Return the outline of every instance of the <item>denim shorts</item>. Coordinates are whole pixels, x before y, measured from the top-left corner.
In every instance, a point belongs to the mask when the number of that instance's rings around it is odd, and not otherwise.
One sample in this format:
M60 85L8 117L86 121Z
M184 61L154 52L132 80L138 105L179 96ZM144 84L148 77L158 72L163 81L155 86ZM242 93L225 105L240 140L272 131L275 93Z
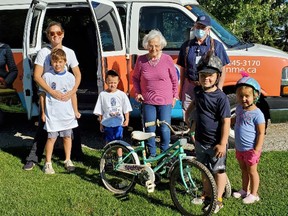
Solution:
M72 137L73 135L73 131L72 129L68 129L66 130L55 132L48 132L48 138L57 138L58 136L61 137L69 137L74 138Z
M215 157L215 153L214 146L212 147L207 147L202 145L198 142L196 141L195 145L196 157L197 161L201 162L203 164L209 169L211 173L215 174L216 173L224 173L226 170L226 166L227 152L224 157L219 158Z
M252 166L258 163L259 163L260 158L261 154L261 152L256 153L254 150L255 149L250 149L252 150L244 151L240 151L236 150L236 158L238 161L242 161L246 164L250 166Z

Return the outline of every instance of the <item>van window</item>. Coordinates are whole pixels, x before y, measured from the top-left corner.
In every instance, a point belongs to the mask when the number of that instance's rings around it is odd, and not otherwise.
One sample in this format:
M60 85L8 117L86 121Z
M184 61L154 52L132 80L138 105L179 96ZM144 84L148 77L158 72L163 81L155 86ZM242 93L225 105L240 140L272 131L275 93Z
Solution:
M209 15L211 18L211 23L213 32L217 35L222 42L228 47L231 48L241 45L241 41L227 29L223 27L223 24L222 24L214 17L210 14L207 13L201 6L191 5L190 7L186 6L186 8L192 8L190 9L193 14L197 16L204 15Z
M116 24L115 20L117 20L116 15L112 7L111 7L107 5L99 4L95 4L94 10L99 26L101 37L103 49L105 51L119 51L123 49L121 41L121 36L119 26L117 25Z
M37 41L37 34L39 26L40 16L39 14L43 13L42 12L41 10L37 9L35 9L35 11L34 15L32 19L30 34L30 37L29 41L30 47L36 47Z
M126 28L126 8L119 6L117 6L117 9L121 20L122 26L124 30L124 34L126 38L126 30L125 32Z
M180 10L174 8L160 7L144 7L140 9L139 32L139 39L138 48L143 50L142 44L142 40L145 34L147 34L150 30L155 29L159 29L167 41L167 46L163 49L177 50L181 47L182 43L188 39L189 32L190 28L194 25L194 22Z
M22 46L23 40L23 34L27 10L25 9L17 10L1 10L0 15L0 42L6 43L9 44L11 48L16 49L21 49L23 45Z

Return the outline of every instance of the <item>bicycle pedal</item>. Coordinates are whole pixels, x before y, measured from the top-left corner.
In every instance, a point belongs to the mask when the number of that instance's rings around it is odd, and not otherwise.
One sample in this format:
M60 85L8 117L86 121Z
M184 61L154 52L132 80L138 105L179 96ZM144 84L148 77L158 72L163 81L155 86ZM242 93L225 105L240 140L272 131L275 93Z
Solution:
M157 185L153 184L155 183L150 180L148 180L148 182L147 180L145 184L147 185L145 185L147 189L148 193L150 193L154 192L155 186Z

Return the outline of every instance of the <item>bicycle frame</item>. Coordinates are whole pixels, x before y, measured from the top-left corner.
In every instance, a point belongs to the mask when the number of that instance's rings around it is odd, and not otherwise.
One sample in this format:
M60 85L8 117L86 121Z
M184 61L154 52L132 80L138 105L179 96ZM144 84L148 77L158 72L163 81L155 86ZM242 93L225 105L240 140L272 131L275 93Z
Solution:
M185 173L182 163L183 157L187 157L182 146L186 144L188 140L184 138L180 138L171 146L164 152L151 159L146 158L145 141L139 141L140 145L141 146L137 147L129 152L123 159L116 164L115 169L116 170L131 174L136 176L137 175L143 170L145 165L148 165L150 168L150 164L156 162L161 161L152 169L154 173L155 173L165 166L168 163L174 159L172 158L178 157L178 160L181 168L180 169L180 174L184 185L187 190L189 189L185 180L188 177L189 181L192 185L194 187L195 185L189 172L185 172L189 175L187 177L183 174ZM128 168L130 169L126 169L129 163L125 163L125 161L130 155L134 153L137 153L140 152L143 159L143 164L138 165L133 163L134 169L130 167ZM168 172L168 177L172 170L174 164L172 164L171 167ZM159 174L163 175L167 172L164 168L163 171ZM137 166L139 169L135 168Z

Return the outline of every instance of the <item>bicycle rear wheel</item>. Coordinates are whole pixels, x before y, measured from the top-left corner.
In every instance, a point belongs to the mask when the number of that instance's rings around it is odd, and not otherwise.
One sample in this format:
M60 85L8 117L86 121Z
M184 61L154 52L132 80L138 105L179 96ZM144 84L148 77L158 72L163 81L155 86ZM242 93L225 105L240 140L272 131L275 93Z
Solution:
M136 176L129 174L117 171L115 168L118 162L118 156L117 151L120 147L122 150L122 154L123 154L122 158L124 159L130 151L129 149L119 143L115 143L106 149L103 153L100 162L100 171L101 179L105 187L110 191L115 194L119 194L119 195L128 193L130 191L134 188L136 183L135 180ZM123 163L136 164L134 156L131 154L130 156L123 161Z
M216 206L217 194L217 189L215 181L211 173L203 164L199 162L194 159L182 159L184 179L186 183L188 188L186 189L182 180L180 172L180 163L176 164L172 172L170 180L170 193L174 204L180 212L184 215L208 215L212 214Z
M227 198L231 197L232 191L231 184L229 179L227 175L227 181L225 186L225 190L223 196L223 197Z

